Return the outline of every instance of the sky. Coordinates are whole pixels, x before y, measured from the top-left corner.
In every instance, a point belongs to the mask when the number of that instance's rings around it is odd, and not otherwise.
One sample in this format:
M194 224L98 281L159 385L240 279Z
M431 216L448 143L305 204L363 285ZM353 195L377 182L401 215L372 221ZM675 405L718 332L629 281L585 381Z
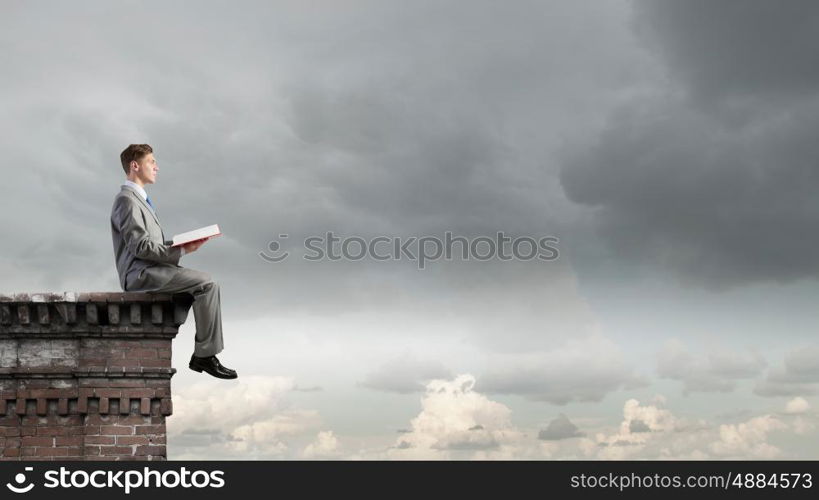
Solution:
M174 341L173 414L167 421L170 459L504 459L818 459L819 345L817 334L819 188L819 4L805 0L775 3L758 0L462 1L347 0L308 2L38 2L6 1L0 8L0 149L2 153L0 291L120 291L110 235L110 209L124 177L118 154L130 143L150 143L159 167L158 181L147 188L167 236L218 223L223 233L179 264L210 273L221 287L225 349L218 357L240 377L222 381L186 369L196 328L192 315ZM556 238L557 259L433 259L421 267L416 259L306 260L305 239L331 233L341 238L483 237ZM289 252L279 263L263 257Z

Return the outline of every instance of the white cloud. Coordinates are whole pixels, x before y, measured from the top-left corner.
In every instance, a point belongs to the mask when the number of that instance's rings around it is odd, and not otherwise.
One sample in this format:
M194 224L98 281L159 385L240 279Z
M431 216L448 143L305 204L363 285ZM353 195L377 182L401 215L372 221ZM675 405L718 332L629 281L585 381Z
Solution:
M302 453L303 458L326 459L340 458L341 454L339 447L339 441L334 434L332 430L326 430L318 433L314 441L305 447Z
M645 403L633 398L624 402L621 422L613 428L595 418L579 418L584 424L584 435L564 414L553 420L547 432L517 427L512 422L510 408L475 391L475 378L468 374L461 374L451 380L433 380L427 386L420 413L410 421L410 428L400 434L386 450L361 450L350 457L361 459L505 459L697 460L799 457L801 452L793 446L783 449L777 440L785 438L785 443L795 435L811 433L816 429L804 415L798 415L792 424L768 413L721 425L714 425L702 419L676 415L666 407L665 397L659 395Z
M410 423L410 432L403 433L388 452L389 458L404 459L450 459L465 456L472 458L498 458L514 452L525 435L511 424L511 410L503 404L493 401L473 390L475 378L468 374L461 374L450 380L434 380L428 383L422 401L422 411Z
M782 453L780 449L766 442L769 432L788 428L784 422L771 415L763 415L738 424L728 424L720 425L719 432L719 440L710 446L712 451L717 457L739 459L773 459Z
M804 398L800 397L796 397L787 402L785 409L785 412L789 414L799 414L806 413L810 409L810 405Z
M617 431L612 434L598 433L595 437L595 441L599 448L598 458L611 459L624 459L641 452L647 443L655 439L654 433L661 433L673 430L677 421L670 411L661 407L664 398L658 397L654 405L641 405L637 399L630 399L625 402L623 409L623 419Z
M816 412L812 412L810 403L802 397L795 397L786 403L784 412L786 416L791 418L790 422L795 433L799 435L807 435L814 432L819 422Z
M169 456L175 459L189 459L206 457L213 459L286 457L294 454L289 440L315 431L323 422L315 410L295 408L287 401L287 394L296 389L294 379L287 377L246 376L226 384L216 392L212 383L204 382L174 390L174 413L167 423Z
M787 424L772 415L757 416L742 422L720 425L718 429L701 419L680 418L664 407L664 398L659 397L651 404L642 404L634 399L626 401L623 411L623 420L615 433L599 432L594 440L588 439L579 445L589 458L614 459L663 459L696 460L722 458L742 459L753 458L772 458L781 455L781 450L768 442L769 434L774 431L788 429ZM636 427L633 422L640 422Z

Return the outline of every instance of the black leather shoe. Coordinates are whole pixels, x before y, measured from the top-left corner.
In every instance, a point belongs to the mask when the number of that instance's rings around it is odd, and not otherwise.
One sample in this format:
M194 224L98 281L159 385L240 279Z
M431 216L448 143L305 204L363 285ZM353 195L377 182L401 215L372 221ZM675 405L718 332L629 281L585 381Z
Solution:
M189 368L195 371L200 372L204 371L209 374L215 377L225 379L232 379L237 378L237 374L234 370L224 367L215 356L203 357L198 357L192 356L189 364Z

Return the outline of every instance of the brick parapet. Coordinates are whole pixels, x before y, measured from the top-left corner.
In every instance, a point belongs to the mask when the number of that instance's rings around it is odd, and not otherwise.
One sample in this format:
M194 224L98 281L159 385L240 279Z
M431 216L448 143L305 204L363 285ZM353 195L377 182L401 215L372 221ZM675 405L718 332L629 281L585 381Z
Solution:
M106 293L65 293L0 295L0 460L57 459L100 460L153 460L166 458L165 418L172 414L170 380L176 370L171 367L172 340L186 319L192 300L188 294Z

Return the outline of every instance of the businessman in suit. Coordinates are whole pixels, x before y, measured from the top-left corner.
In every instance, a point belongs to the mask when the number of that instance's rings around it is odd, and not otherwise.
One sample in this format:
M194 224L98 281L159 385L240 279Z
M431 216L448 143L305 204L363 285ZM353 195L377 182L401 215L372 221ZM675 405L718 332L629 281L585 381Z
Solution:
M236 372L222 365L215 355L223 350L220 297L219 285L208 273L180 266L179 261L182 256L196 251L204 244L207 238L176 247L171 247L172 241L166 240L153 204L145 190L146 184L155 184L158 169L152 148L146 144L131 144L119 155L127 179L114 199L110 220L115 257L120 284L124 291L141 291L155 293L191 293L194 298L193 307L196 326L195 344L189 367L198 372L204 371L218 378L230 379L237 378Z

